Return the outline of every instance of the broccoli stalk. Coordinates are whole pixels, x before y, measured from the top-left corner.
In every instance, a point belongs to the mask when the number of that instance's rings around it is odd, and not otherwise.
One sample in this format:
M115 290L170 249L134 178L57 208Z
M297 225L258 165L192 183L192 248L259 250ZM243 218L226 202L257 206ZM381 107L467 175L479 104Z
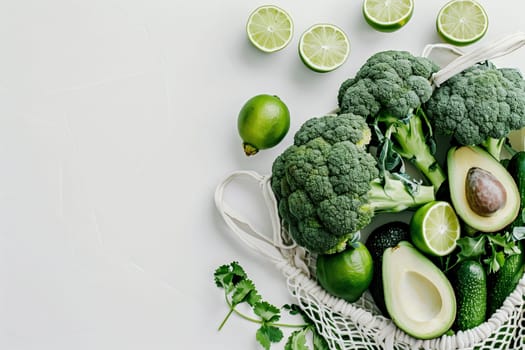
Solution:
M390 154L397 154L411 162L415 167L421 171L434 187L436 193L446 178L445 172L437 161L434 155L435 151L435 145L432 135L430 126L422 109L418 107L415 112L411 112L406 118L402 119L396 117L389 113L381 113L376 116L374 124L377 133L383 147L392 147L394 152L387 152ZM395 163L395 161L390 161L390 164ZM385 142L385 139L393 142ZM429 132L425 133L426 128Z
M503 137L498 139L492 137L488 137L485 141L482 142L480 146L484 148L488 153L499 161L502 161L501 156L501 151L506 150L512 157L517 152L510 144L507 137Z
M375 213L393 213L400 212L409 208L413 208L429 202L435 200L434 188L431 186L425 186L403 174L397 173L384 172L384 177L381 179L375 179L370 183L371 188L367 195L369 202Z
M297 244L315 253L333 253L343 250L350 241L354 240L359 231L368 225L377 212L398 212L410 208L414 208L435 199L433 187L424 185L409 178L407 174L380 170L381 163L369 149L367 144L370 139L371 131L366 121L363 117L349 113L312 118L304 123L294 137L294 143L275 159L272 168L271 186L278 202L279 213L284 227L290 234Z
M438 70L438 66L426 58L414 56L407 51L383 51L372 55L358 71L355 77L348 79L341 84L338 95L338 101L341 113L353 113L365 117L370 126L375 129L382 158L381 165L386 165L382 170L392 171L400 164L402 158L409 160L426 176L437 192L440 186L445 180L445 174L438 163L434 155L435 147L432 135L432 129L421 109L425 102L431 97L433 90L430 80L433 74Z

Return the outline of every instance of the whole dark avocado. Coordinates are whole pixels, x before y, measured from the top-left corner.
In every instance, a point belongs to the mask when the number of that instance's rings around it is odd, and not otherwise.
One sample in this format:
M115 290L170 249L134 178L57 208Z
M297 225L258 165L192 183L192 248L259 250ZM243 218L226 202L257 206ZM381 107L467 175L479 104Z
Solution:
M369 290L376 304L383 315L388 315L384 299L383 281L382 274L382 264L383 254L386 249L396 246L401 241L410 241L410 233L409 226L407 223L400 221L394 221L382 225L373 230L370 234L365 244L369 251L374 261L374 272L372 281L369 287Z

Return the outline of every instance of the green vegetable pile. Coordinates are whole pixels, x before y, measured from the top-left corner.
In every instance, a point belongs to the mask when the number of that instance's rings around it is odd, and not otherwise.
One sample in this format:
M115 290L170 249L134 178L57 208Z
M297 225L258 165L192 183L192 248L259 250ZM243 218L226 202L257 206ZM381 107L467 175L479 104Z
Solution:
M400 329L418 339L429 339L473 328L489 319L502 305L525 273L525 150L515 150L509 141L509 133L525 127L525 81L518 69L498 68L491 62L479 63L453 77L437 88L431 78L440 69L433 61L407 52L390 50L376 53L369 58L354 76L343 81L337 92L338 112L307 119L296 132L293 141L272 163L271 183L283 228L298 245L305 248L320 262L330 261L335 267L321 268L318 283L329 293L353 303L368 288L378 308L377 312L391 318ZM220 267L215 274L216 285L223 289L230 311L221 328L232 313L260 324L255 337L265 349L284 338L280 328L290 326L279 323L280 309L262 300L255 287L237 263ZM328 349L327 344L317 332L313 322L295 305L283 308L303 315L304 321L288 340L285 349L306 349L306 334L311 333L315 349ZM411 222L388 221L373 231L364 243L362 235L382 213L409 213ZM437 225L426 225L422 218L432 217L430 208L447 208ZM454 232L432 247L428 237L439 237L440 232L425 236L423 229L440 231L443 235ZM248 317L235 308L244 303L251 307L256 317ZM439 148L446 153L446 159L438 159L436 152ZM359 283L348 276L360 276Z
M371 132L366 122L362 117L350 114L330 115L311 119L305 123L295 135L294 144L285 150L274 162L272 172L272 188L279 202L279 212L286 228L297 243L315 253L330 253L343 251L346 247L346 243L356 239L356 233L369 224L376 213L385 212L397 212L426 203L434 199L433 187L422 185L401 172L392 173L383 169L368 148Z
M438 66L428 59L421 57L417 57L405 51L384 51L375 54L367 60L354 77L343 82L338 92L338 100L341 113L354 113L366 118L368 123L373 129L381 147L380 152L385 159L383 163L386 169L390 170L398 166L402 158L409 160L424 174L436 189L442 184L446 177L434 155L435 149L435 142L425 114L421 108L431 97L433 90L430 80L433 73L437 72Z
M378 214L415 210L423 205L437 200L448 201L456 211L461 224L461 234L446 256L426 256L424 250L414 248L407 241L385 237L384 242L390 242L379 251L372 251L376 264L381 265L384 252L388 251L390 262L433 276L428 283L444 286L442 290L451 290L449 279L455 281L453 295L442 300L451 314L441 315L444 326L433 329L415 329L385 307L385 300L398 313L401 296L383 288L380 278L392 289L392 284L404 283L384 273L397 273L395 269L374 267L374 276L369 287L382 312L394 319L397 325L408 333L425 338L439 336L448 330L463 330L477 326L492 315L516 286L525 266L521 242L524 238L525 156L511 147L508 138L510 132L525 127L525 82L519 70L496 68L492 62L480 63L458 74L439 87L432 86L432 76L439 68L431 60L402 51L382 51L371 56L353 77L345 80L340 86L337 97L339 108L337 114L311 118L304 123L295 134L293 143L278 156L273 163L271 185L277 199L279 212L283 225L297 244L320 256L345 254ZM437 147L446 147L446 160L437 160L436 153ZM502 150L522 158L518 161L501 158ZM418 180L406 173L408 163L419 172ZM406 298L416 286L409 283L393 290L406 290ZM379 235L397 232L399 228L390 230L387 223ZM447 140L446 144L436 144L437 135ZM395 251L398 244L403 244L403 253ZM421 263L413 265L413 259Z

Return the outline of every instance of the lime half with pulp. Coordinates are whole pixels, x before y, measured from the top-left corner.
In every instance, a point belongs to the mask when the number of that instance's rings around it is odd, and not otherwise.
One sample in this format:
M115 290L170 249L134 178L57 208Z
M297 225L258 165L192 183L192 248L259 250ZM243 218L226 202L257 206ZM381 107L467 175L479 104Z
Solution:
M474 43L483 37L487 31L488 27L488 17L483 7L478 2L471 0L452 0L443 6L438 13L436 23L438 33L444 40L454 45L463 46Z
M250 15L247 22L246 29L249 40L257 48L265 52L274 52L280 50L290 43L293 33L293 22L289 14L279 7L271 5L264 5L254 10Z
M391 32L400 29L411 19L414 8L414 4L413 0L364 0L363 5L363 15L368 24L378 31Z
M317 72L328 72L334 70L342 65L348 57L350 52L350 44L347 35L337 26L330 24L315 24L305 31L301 36L299 43L299 55L304 64L311 69Z
M460 222L451 204L445 201L435 201L426 204L415 211L410 223L410 231L412 240L415 246L424 253L435 256L444 256L449 254L456 248L458 240L460 236Z

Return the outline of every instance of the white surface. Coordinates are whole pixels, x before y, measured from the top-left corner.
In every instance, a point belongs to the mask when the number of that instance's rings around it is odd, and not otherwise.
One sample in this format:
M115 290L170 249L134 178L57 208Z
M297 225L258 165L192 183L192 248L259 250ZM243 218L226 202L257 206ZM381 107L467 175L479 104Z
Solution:
M244 168L268 174L273 160L291 141L293 134L306 119L335 108L339 84L357 70L373 52L388 49L401 49L419 53L427 43L440 42L434 27L436 13L446 1L417 1L414 16L405 29L389 34L376 32L363 21L359 1L300 1L282 0L272 2L288 10L295 22L294 41L281 52L269 55L257 51L247 41L244 30L246 17L262 1L98 0L19 0L0 3L0 349L12 350L111 349L259 349L254 337L256 326L234 316L220 333L216 329L227 311L221 292L213 283L213 272L217 266L236 260L243 265L265 299L277 305L294 301L286 292L284 280L273 265L235 241L215 211L212 191L228 172ZM237 113L244 101L258 93L278 94L289 106L293 118L290 133L280 145L248 159L242 152L236 128ZM301 32L318 21L338 24L349 36L353 50L345 66L325 75L309 71L298 59L296 46ZM525 31L525 4L522 0L493 1L481 1L489 13L490 28L482 43L516 31ZM260 208L251 198L233 198L256 210L254 221L267 230ZM525 48L502 60L507 65L525 68Z

